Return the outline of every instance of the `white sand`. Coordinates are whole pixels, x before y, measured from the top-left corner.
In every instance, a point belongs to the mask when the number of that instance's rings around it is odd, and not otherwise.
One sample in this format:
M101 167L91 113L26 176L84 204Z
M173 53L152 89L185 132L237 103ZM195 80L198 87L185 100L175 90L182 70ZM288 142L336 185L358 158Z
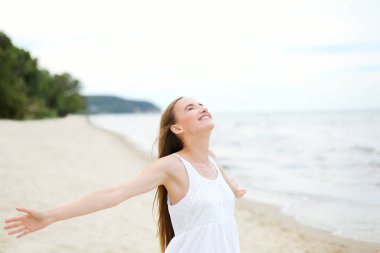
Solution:
M82 196L100 188L109 187L123 182L138 174L150 161L149 154L141 154L129 143L115 134L104 131L90 125L84 116L71 116L61 119L54 119L30 121L20 121L0 120L0 215L2 220L21 214L15 210L16 206L40 209L47 209L76 200ZM124 202L113 208L59 222L39 231L18 239L2 230L0 238L0 252L12 253L77 252L86 253L109 252L159 252L155 221L152 212L152 207L155 190ZM237 215L242 253L290 252L331 253L355 252L374 253L380 246L368 243L338 238L324 232L302 226L278 212L277 208L243 200L237 200Z

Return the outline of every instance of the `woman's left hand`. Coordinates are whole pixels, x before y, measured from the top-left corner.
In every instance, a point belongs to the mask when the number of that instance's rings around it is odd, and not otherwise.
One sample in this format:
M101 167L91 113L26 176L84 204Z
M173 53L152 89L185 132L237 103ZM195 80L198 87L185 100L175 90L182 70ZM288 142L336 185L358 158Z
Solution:
M237 198L241 198L245 195L246 191L247 190L242 188L240 189L236 188L234 192L235 197Z
M232 179L230 179L233 185L233 192L236 198L241 198L245 195L246 191L247 190L243 188L239 188L237 182L236 182Z

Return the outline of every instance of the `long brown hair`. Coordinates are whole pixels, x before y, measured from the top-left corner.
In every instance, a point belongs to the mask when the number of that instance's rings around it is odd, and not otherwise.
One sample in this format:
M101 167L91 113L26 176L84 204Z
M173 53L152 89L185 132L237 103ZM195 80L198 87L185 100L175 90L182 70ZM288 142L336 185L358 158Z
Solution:
M167 106L161 117L158 138L158 158L164 157L180 150L183 148L183 144L182 140L178 137L170 130L170 126L176 123L174 112L174 107L177 101L184 97L178 97ZM157 235L159 236L161 252L163 253L171 240L174 236L174 231L173 229L167 204L167 198L168 194L167 190L164 185L160 185L157 189L154 200L153 205L154 209L154 203L157 199L158 213L158 224Z

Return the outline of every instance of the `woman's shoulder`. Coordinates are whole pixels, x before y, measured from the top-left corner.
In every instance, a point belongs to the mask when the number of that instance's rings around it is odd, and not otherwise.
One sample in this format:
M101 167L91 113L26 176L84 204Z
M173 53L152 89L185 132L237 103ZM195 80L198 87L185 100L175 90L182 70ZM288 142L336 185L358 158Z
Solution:
M173 174L177 172L178 170L178 166L181 165L181 161L173 154L169 154L169 155L159 158L154 162L167 173L169 174Z
M175 175L179 173L178 166L182 167L182 161L174 154L176 153L173 153L166 156L159 158L155 161L154 162L155 164L167 173L171 175ZM219 161L217 157L213 151L209 150L209 155L217 164L220 168L220 164Z

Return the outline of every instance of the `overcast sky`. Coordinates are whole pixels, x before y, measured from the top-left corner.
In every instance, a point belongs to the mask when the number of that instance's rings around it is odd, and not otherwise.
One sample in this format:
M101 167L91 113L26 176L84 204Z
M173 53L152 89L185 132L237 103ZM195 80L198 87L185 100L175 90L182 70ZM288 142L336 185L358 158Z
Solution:
M31 51L32 55L38 58L40 66L54 73L68 72L81 81L83 86L82 93L86 95L104 94L151 101L163 108L176 97L182 95L195 98L215 112L228 111L323 110L380 108L380 1L321 0L317 1L220 1L144 1L82 1L0 0L0 30L9 35L15 45Z

